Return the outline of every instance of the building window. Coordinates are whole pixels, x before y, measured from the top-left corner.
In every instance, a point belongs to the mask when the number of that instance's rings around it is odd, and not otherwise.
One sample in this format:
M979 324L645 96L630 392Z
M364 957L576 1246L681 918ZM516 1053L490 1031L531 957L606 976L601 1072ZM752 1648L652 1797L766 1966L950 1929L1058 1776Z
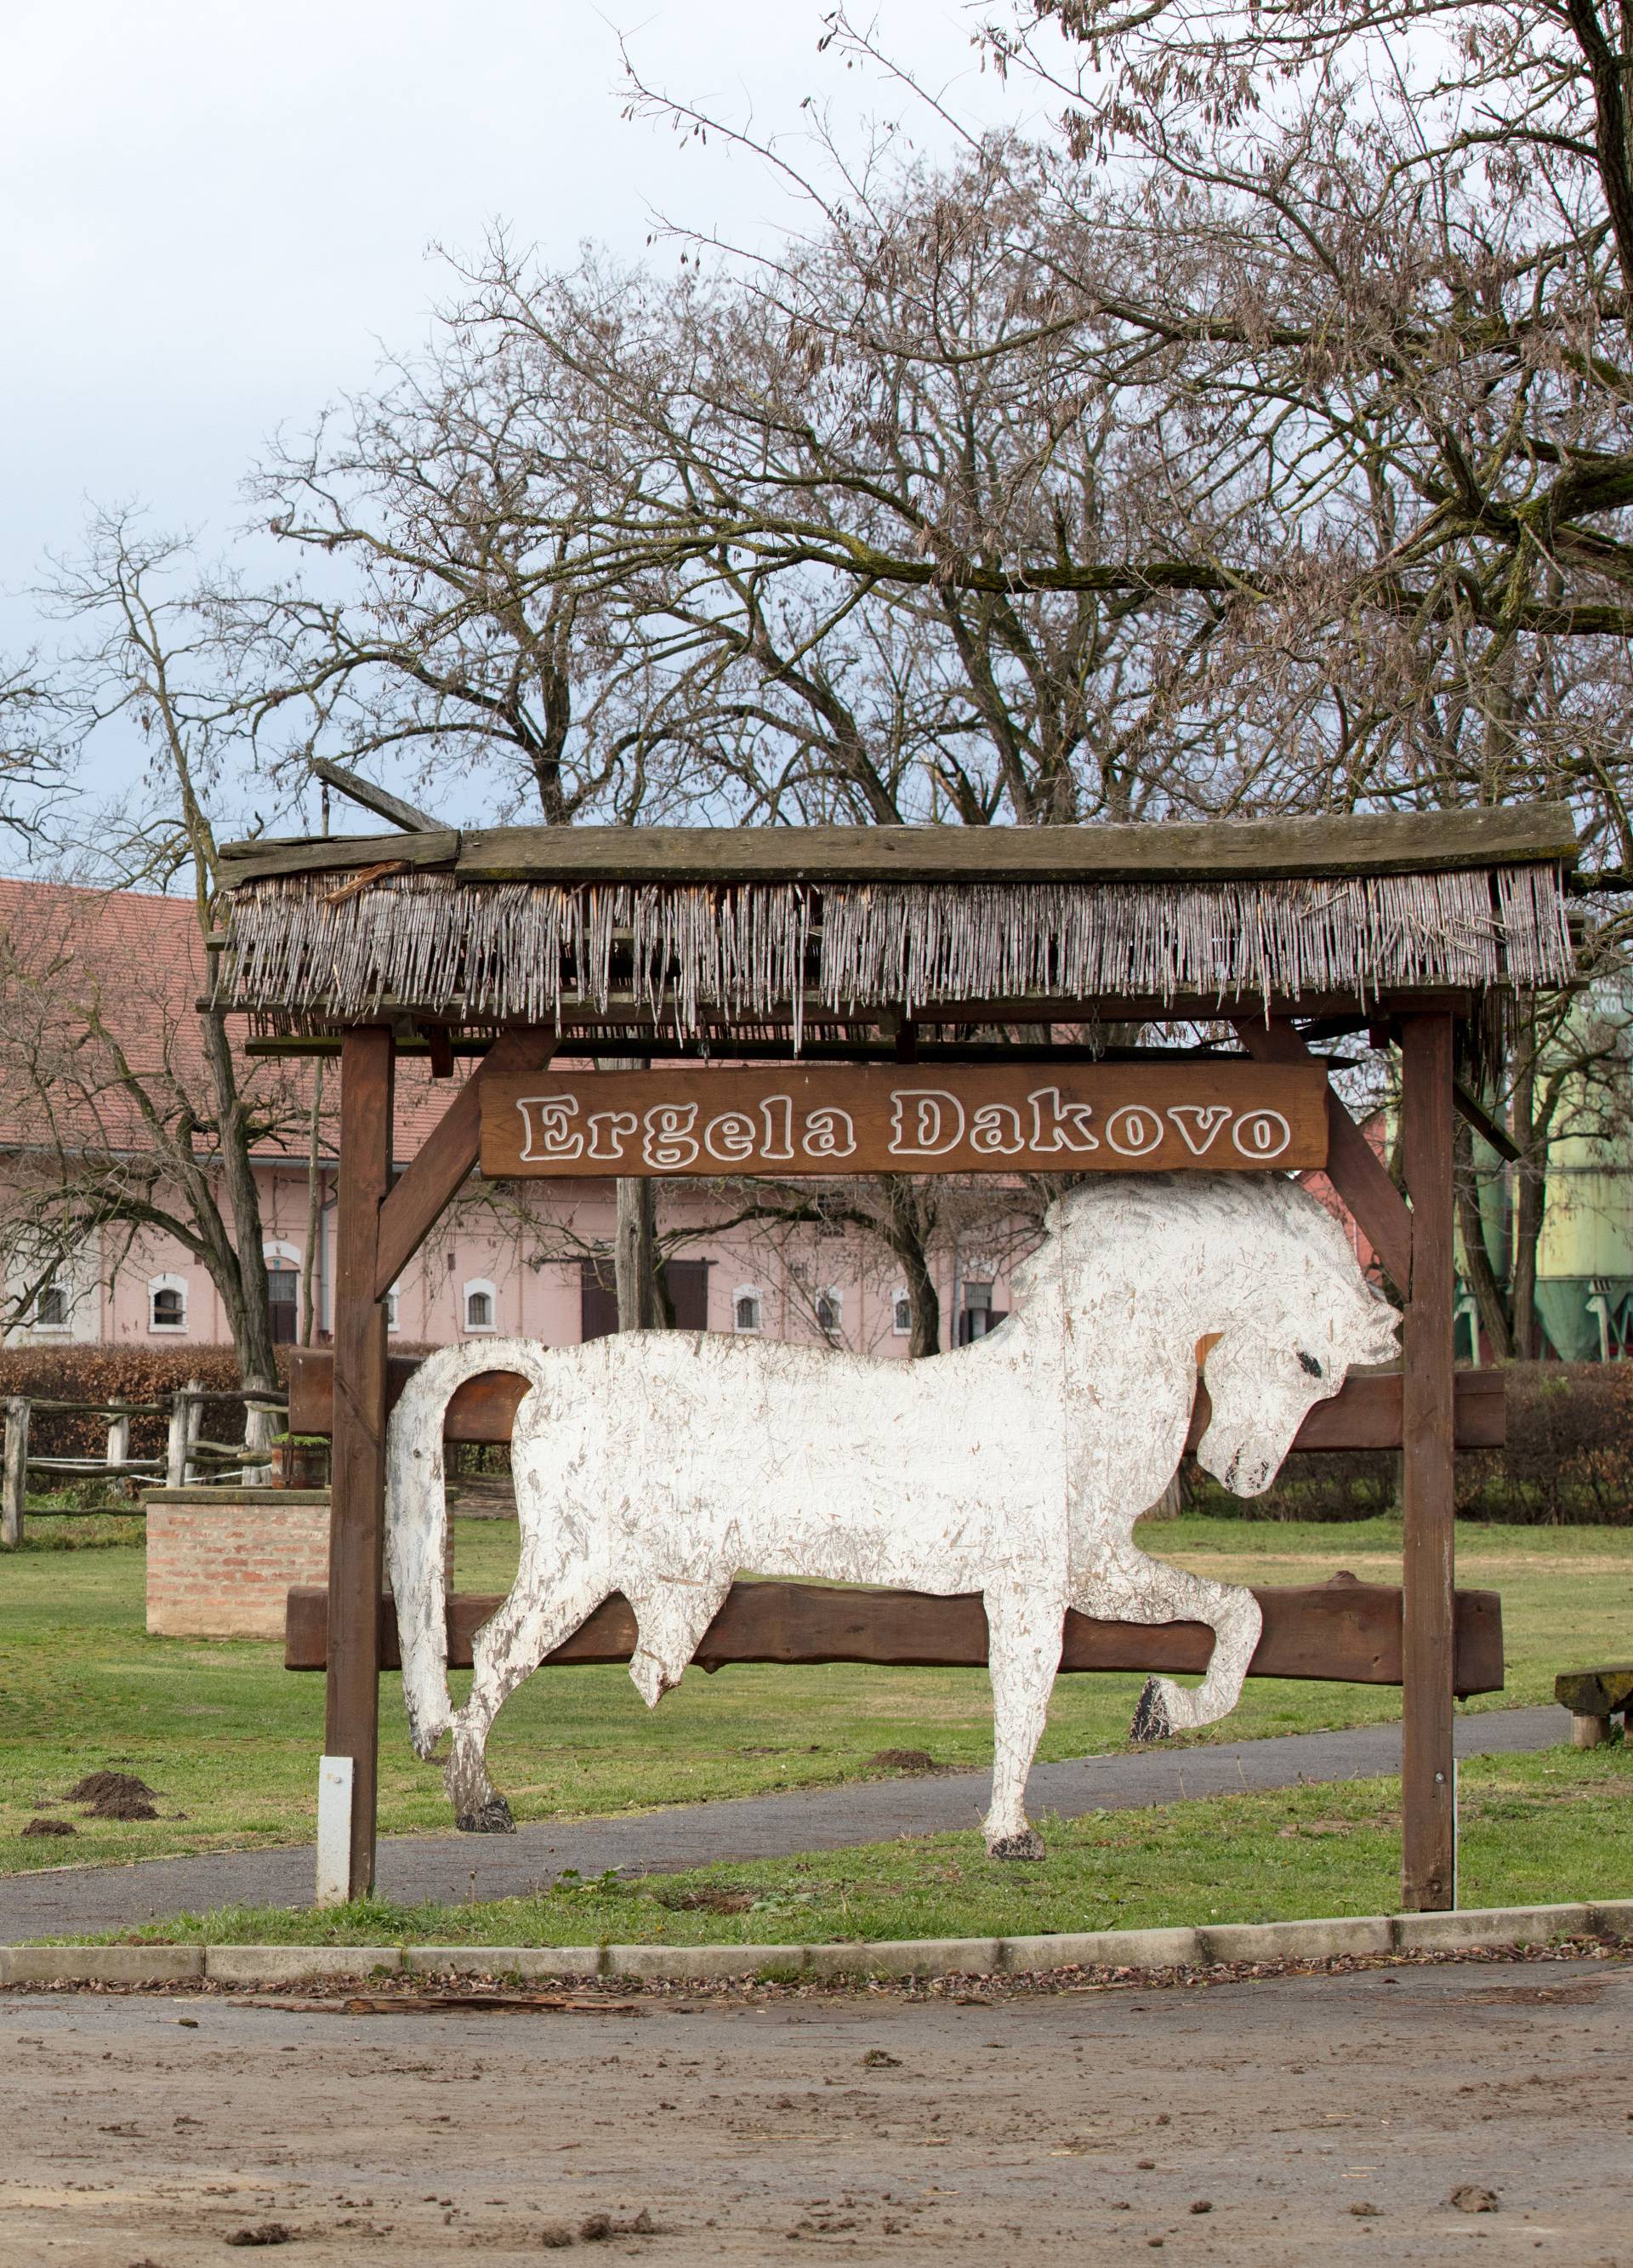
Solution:
M491 1332L496 1329L497 1292L492 1283L479 1279L466 1283L463 1288L464 1327L467 1332Z
M738 1289L733 1297L733 1328L739 1333L759 1334L762 1328L761 1296L757 1287L743 1286Z
M837 1288L828 1287L817 1294L814 1303L815 1319L819 1329L827 1336L833 1336L841 1330L842 1317L842 1295Z
M400 1329L400 1285L394 1285L386 1294L385 1303L387 1331L394 1333Z
M53 1280L42 1286L37 1297L31 1325L33 1329L44 1331L66 1330L70 1323L68 1294L65 1287Z
M893 1331L895 1336L910 1336L912 1328L912 1311L910 1300L906 1287L898 1287L893 1295Z
M156 1332L186 1332L187 1327L188 1288L186 1279L180 1276L165 1275L150 1280L148 1288L150 1312L150 1329Z

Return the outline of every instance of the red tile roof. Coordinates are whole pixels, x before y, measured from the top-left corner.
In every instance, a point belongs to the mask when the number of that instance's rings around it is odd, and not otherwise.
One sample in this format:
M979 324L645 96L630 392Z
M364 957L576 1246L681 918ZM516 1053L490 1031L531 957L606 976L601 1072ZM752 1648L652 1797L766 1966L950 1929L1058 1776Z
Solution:
M179 1101L184 1094L205 1117L210 1109L203 1027L195 1005L207 981L205 953L194 902L189 898L0 878L0 1147L52 1146L140 1152L151 1146L137 1100L119 1071L121 1058L135 1081ZM305 1161L313 1084L310 1064L245 1057L240 1021L229 1026L245 1093L265 1108L271 1130L255 1148L261 1158ZM413 1155L451 1100L455 1082L434 1082L423 1060L409 1059L398 1065L396 1150L401 1160ZM339 1093L337 1066L331 1065L324 1093L324 1149L332 1159Z

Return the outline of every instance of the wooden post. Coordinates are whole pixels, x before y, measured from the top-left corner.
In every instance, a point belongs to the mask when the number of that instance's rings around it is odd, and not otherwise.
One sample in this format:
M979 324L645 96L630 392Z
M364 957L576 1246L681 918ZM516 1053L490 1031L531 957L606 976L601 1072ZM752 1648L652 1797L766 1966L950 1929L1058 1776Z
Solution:
M106 1465L111 1469L122 1467L129 1462L130 1437L130 1418L128 1411L116 1410L110 1412L105 1458Z
M334 1326L334 1382L329 1582L333 1631L327 1675L325 1760L350 1760L350 1842L347 1895L351 1900L368 1895L374 1884L378 1765L379 1598L382 1586L387 1335L385 1308L377 1292L382 1205L391 1183L394 1045L389 1027L370 1027L349 1030L342 1043Z
M1402 1024L1402 1158L1413 1218L1409 1289L1403 1327L1402 1908L1408 1911L1446 1910L1456 1902L1456 1830L1453 1748L1453 1022L1449 1014L1412 1014Z
M197 1477L189 1455L202 1429L202 1404L199 1398L203 1382L196 1378L188 1380L173 1395L167 1440L166 1486L173 1490L192 1484Z
M31 1407L27 1397L11 1396L6 1402L3 1501L0 1505L0 1541L8 1549L19 1548L24 1541L27 1454Z

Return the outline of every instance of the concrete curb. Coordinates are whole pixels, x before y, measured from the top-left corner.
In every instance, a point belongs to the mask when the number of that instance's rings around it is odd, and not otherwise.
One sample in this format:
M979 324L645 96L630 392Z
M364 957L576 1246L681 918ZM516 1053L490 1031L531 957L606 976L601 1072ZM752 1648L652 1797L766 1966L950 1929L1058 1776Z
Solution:
M208 1946L0 1946L0 1985L211 1983L249 1990L361 1979L378 1975L503 1975L531 1979L626 1978L652 1982L763 1977L777 1980L1012 1974L1072 1969L1190 1970L1218 1965L1283 1963L1398 1953L1476 1951L1593 1937L1633 1938L1633 1899L1532 1907L1021 1937L771 1946L608 1945L585 1948Z

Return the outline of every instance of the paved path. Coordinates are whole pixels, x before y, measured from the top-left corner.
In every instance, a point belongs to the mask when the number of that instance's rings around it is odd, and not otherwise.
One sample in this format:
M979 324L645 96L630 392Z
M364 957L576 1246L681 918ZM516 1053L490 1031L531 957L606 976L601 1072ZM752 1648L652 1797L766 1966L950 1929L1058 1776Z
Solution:
M533 1822L511 1837L408 1836L382 1840L379 1872L381 1895L401 1901L487 1899L523 1894L570 1868L587 1875L612 1868L667 1873L720 1860L759 1859L976 1826L989 1799L988 1774L952 1772L695 1804L632 1816ZM1365 1777L1399 1771L1399 1724L1170 1750L1125 1751L1034 1768L1028 1804L1034 1818L1138 1807L1211 1795ZM164 1915L233 1904L298 1907L311 1902L314 1867L313 1847L304 1846L0 1876L0 1942L43 1935L106 1930ZM1534 1750L1559 1744L1564 1720L1556 1706L1465 1715L1456 1724L1459 1755Z

